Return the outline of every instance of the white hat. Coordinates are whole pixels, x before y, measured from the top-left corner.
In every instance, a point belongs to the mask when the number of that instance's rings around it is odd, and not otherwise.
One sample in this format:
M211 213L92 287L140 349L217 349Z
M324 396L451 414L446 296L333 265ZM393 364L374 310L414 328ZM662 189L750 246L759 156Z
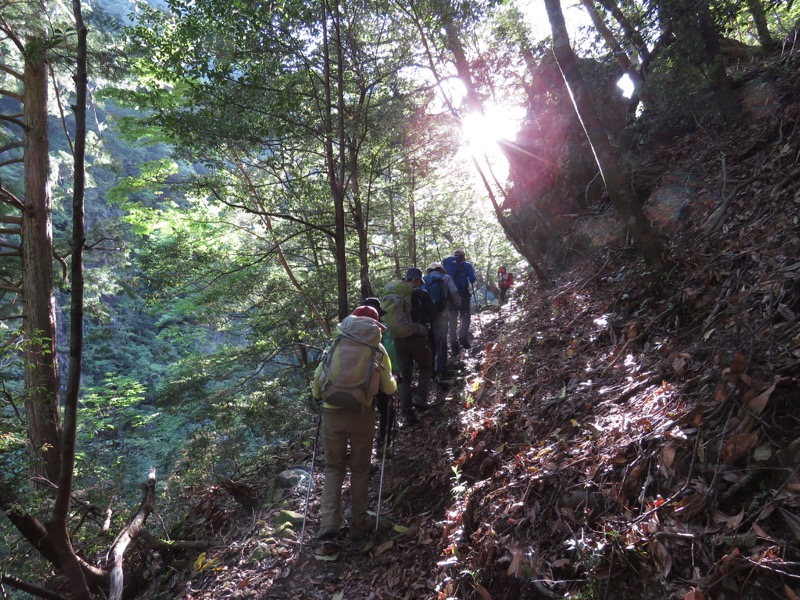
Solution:
M432 262L428 267L427 270L429 272L435 271L439 271L443 272L445 271L443 267L440 263L436 262Z

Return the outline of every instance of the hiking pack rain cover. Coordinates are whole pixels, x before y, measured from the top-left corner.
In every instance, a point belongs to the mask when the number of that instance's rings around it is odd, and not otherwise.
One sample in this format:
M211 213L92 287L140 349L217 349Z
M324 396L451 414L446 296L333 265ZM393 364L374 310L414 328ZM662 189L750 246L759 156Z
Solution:
M379 389L383 355L381 347L381 329L372 318L351 315L345 318L337 327L337 335L326 350L323 359L323 369L320 385L323 400L329 404L346 408L360 408L364 406L372 406L373 400Z
M411 318L411 299L414 287L409 283L402 280L394 280L387 283L384 296L381 301L381 306L387 312L382 318L383 323L387 326L395 338L404 338L413 335L417 329Z

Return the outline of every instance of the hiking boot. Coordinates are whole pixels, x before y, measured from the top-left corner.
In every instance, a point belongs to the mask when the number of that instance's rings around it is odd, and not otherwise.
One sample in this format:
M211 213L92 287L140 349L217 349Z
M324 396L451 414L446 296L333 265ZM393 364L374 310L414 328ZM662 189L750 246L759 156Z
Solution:
M422 411L425 411L431 408L427 401L423 399L419 398L412 399L412 406Z
M351 530L350 537L351 541L355 543L359 543L365 540L367 536L367 532L355 528Z
M368 536L371 530L374 529L375 520L367 516L365 519L361 519L351 525L350 530L350 538L352 542L363 542Z
M460 346L466 349L470 349L471 348L471 344L470 343L467 339L462 339L464 340L459 340Z
M333 541L338 537L339 531L338 529L331 529L322 531L318 534L316 538L318 542Z

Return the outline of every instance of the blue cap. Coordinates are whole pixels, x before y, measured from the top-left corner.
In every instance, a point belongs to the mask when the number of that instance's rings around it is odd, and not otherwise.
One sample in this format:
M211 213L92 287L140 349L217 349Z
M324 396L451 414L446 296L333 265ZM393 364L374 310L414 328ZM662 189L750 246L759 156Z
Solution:
M422 271L416 267L412 267L407 270L405 281L414 281L422 278Z

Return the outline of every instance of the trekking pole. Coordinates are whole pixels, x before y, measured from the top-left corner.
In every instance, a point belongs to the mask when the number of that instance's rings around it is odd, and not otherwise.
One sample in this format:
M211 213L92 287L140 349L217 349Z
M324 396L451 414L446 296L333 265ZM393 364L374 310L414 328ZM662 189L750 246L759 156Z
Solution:
M321 426L322 416L322 410L320 406L312 454L312 460L309 475L309 480L306 493L305 504L300 541L300 546L298 554L298 558L302 554L304 539L304 534L306 526L310 494L313 483L313 476L316 457Z
M382 495L383 481L387 447L388 447L388 441L390 428L388 422L384 434L380 474L378 496L377 500L375 532L377 534L379 530ZM391 398L389 406L391 409Z

